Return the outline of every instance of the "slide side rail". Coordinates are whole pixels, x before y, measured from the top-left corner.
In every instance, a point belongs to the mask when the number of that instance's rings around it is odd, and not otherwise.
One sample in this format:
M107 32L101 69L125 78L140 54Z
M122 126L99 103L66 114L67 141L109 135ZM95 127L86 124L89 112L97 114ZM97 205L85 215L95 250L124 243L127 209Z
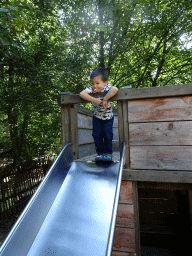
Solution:
M114 202L112 217L111 222L111 227L110 227L108 243L107 249L106 256L111 256L113 247L114 234L115 232L116 219L118 207L119 197L120 193L121 185L123 170L124 161L125 153L125 143L123 143L123 149L120 163L118 179L117 184L115 195Z

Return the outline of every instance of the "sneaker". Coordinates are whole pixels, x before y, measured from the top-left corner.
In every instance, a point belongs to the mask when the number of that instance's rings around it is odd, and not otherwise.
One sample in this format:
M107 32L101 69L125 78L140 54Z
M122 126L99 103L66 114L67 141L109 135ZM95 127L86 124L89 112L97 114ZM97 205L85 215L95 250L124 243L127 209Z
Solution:
M106 154L103 156L103 160L106 161L112 161L112 154Z
M102 155L98 155L95 157L95 161L102 161L103 160L103 156Z

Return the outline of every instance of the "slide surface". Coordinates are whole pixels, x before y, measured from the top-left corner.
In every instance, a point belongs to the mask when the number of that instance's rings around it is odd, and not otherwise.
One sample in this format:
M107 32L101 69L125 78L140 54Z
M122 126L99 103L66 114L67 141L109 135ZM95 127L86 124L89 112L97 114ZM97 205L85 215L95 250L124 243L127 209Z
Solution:
M108 255L107 253L111 229L115 198L117 191L117 185L120 168L120 163L112 163L107 166L99 165L94 162L83 162L73 161L73 156L70 143L62 151L26 207L0 249L0 255L17 256L42 256L46 255L71 256L101 256Z

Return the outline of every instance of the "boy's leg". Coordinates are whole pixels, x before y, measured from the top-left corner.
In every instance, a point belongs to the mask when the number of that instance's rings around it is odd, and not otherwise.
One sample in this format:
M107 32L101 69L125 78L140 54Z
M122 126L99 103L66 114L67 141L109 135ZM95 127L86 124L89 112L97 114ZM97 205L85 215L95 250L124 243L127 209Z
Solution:
M96 148L96 151L98 155L103 155L104 151L103 152L104 146L103 141L103 137L102 122L100 121L104 121L99 119L100 118L93 117L93 131L92 136L93 136Z
M113 118L109 120L105 120L104 123L103 127L104 137L104 146L105 150L104 154L111 154L113 153L112 148L113 132L113 126L114 116Z

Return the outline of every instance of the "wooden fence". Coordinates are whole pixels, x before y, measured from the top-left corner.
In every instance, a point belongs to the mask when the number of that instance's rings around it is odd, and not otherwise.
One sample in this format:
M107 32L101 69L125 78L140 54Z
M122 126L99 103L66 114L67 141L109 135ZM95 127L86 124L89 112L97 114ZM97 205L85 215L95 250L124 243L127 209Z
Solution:
M54 159L44 158L37 161L32 162L16 168L10 165L6 166L0 168L0 193L1 191L0 198L0 218L4 221L12 216L19 214L25 206L37 188L40 183L43 179L46 173L50 167Z

